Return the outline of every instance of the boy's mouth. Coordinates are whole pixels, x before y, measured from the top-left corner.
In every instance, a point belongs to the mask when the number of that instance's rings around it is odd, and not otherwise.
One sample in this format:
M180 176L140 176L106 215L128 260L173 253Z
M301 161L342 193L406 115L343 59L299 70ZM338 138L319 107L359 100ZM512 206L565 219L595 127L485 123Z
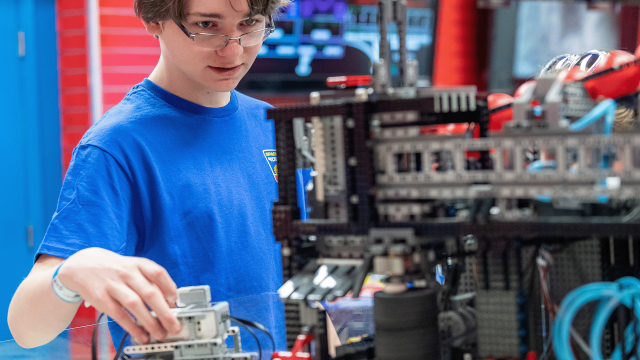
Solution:
M241 68L241 64L233 67L217 67L209 66L209 68L219 75L233 76L234 75L238 73Z

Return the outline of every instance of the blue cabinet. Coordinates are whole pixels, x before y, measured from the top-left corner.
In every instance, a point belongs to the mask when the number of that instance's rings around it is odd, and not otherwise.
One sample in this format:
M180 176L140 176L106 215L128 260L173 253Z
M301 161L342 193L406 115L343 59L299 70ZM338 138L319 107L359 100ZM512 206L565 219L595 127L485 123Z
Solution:
M62 178L61 167L58 75L55 0L1 0L0 12L3 16L3 29L0 38L0 250L2 254L0 265L0 341L11 339L6 319L8 307L14 291L31 268L35 254L55 209Z

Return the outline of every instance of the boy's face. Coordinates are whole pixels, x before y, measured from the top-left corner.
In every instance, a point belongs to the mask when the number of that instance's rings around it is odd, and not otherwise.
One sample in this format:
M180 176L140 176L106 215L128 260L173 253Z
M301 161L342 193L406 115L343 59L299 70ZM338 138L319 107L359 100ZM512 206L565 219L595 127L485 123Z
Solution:
M200 42L191 40L172 20L162 22L161 44L162 54L167 70L172 72L169 77L174 81L178 81L190 91L204 91L227 92L233 90L252 65L260 49L262 42L252 46L242 47L237 40L230 40L226 47L217 50L213 50ZM249 19L249 8L246 0L185 0L184 5L184 11L186 18L182 25L192 33L208 33L222 35L227 35L234 38L249 32L266 28L266 17L258 14ZM203 38L207 35L197 35Z

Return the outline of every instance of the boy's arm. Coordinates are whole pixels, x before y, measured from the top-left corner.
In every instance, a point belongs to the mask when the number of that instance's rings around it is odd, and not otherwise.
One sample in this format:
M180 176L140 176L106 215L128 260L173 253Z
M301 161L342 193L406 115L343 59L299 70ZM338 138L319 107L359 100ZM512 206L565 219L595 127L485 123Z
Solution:
M15 341L22 347L31 348L44 344L52 340L68 326L76 312L80 303L66 303L58 298L52 290L50 283L56 268L64 259L43 254L34 265L28 276L21 284L14 295L9 307L8 318L8 324Z
M167 331L176 335L182 328L176 317L171 313L169 304L174 304L176 300L176 285L163 267L148 259L123 256L101 248L90 248L80 251L69 257L57 273L61 283L71 290L78 292L82 297L99 311L106 313L141 343L147 343L150 335L159 340L165 339ZM8 319L9 327L17 343L23 347L30 348L46 344L67 328L81 303L68 303L60 299L54 292L51 285L51 280L57 267L64 259L46 255L41 255L35 264L30 273L17 289L9 307ZM137 326L129 313L139 320L143 327ZM147 306L157 314L157 319L152 316Z

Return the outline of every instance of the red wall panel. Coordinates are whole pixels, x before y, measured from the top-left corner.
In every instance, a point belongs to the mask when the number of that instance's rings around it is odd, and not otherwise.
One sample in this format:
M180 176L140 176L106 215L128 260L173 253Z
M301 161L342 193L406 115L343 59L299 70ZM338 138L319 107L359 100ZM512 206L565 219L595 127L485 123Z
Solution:
M80 28L84 28L86 25L85 21L86 15L78 15L74 16L67 16L63 17L63 21L59 21L59 30L66 30Z
M107 110L119 102L133 85L139 82L151 72L159 58L160 52L157 40L147 34L141 22L135 16L131 0L100 0L100 30L103 94L103 111ZM64 170L68 167L71 151L81 137L81 133L91 125L91 116L88 43L87 0L58 0L58 28L61 106L63 129L62 139L63 145L63 154L62 158Z
M88 87L88 76L86 72L86 68L78 68L84 73L79 74L65 75L61 75L61 86L65 88L72 87Z
M69 165L74 148L91 125L91 106L89 68L89 51L86 6L86 0L57 0L58 13L57 17L58 29L60 89L62 164L65 172ZM100 34L103 66L102 76L103 110L106 111L119 102L133 85L139 82L150 73L157 62L160 54L158 43L153 37L147 34L140 21L136 18L131 6L132 0L112 1L103 0L99 2L101 14ZM94 308L85 308L81 306L70 326L72 330L70 336L72 357L88 358L91 350L86 341L90 336L92 326L86 326L95 322L96 312Z
M90 100L88 94L65 94L61 96L61 104L63 107L72 106L82 106L86 107L90 105Z
M137 18L132 9L130 15L100 15L100 22L102 27L132 27L137 28L141 26L141 21Z
M86 126L86 119L88 115L89 114L83 113L79 113L81 114L66 114L62 115L62 125L63 127L83 125Z
M104 86L108 92L110 86L126 86L130 89L132 85L140 81L150 73L142 73L137 74L125 73L109 73L108 76L103 77L103 88Z
M62 164L65 171L69 164L72 149L76 145L73 141L80 139L76 136L90 126L88 78L88 65L86 27L86 7L85 0L58 0L57 4L58 14L57 13L59 55L60 77L60 98L62 130Z
M131 9L133 14L132 0L101 0L100 4L102 8L107 7L120 7L124 8Z
M85 48L87 43L87 39L85 35L83 34L84 35L68 36L59 37L59 46L66 49L71 48Z
M149 54L141 53L143 54L129 53L124 51L121 53L113 53L107 54L103 53L102 58L102 63L103 67L118 66L143 66L147 68L153 68L157 62L159 58L159 54ZM136 50L135 48L131 48L131 50Z
M146 47L159 48L158 41L150 35L143 28L143 32L136 32L132 34L128 35L116 34L101 34L101 45L104 47L120 47L126 41L126 47Z
M80 9L78 8L84 9L85 7L85 1L83 0L60 0L56 3L58 11L69 9Z

